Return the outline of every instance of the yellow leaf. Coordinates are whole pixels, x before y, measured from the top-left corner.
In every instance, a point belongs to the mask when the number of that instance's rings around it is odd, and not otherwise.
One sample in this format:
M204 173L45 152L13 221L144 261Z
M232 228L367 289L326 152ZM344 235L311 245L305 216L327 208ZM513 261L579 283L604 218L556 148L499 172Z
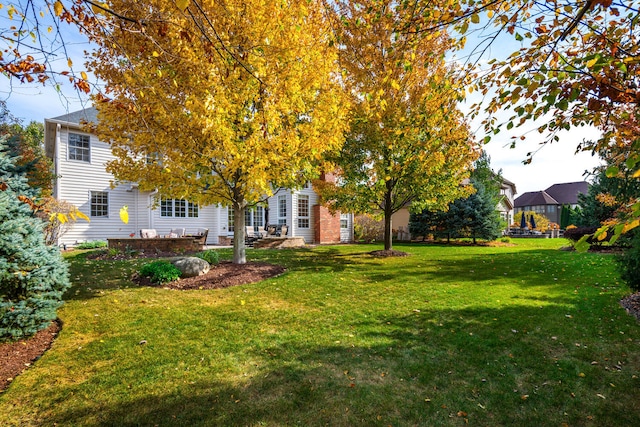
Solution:
M54 13L56 16L60 16L62 13L64 9L64 7L61 1L59 0L57 0L54 4Z
M58 213L57 216L58 221L62 224L65 224L67 221L67 217L66 215L62 213Z
M597 57L592 59L586 63L587 68L591 68L597 63L598 59Z
M50 33L52 32L52 28L50 25L47 29L47 32Z
M180 10L184 12L189 5L190 4L190 0L176 0L176 5Z
M638 170L634 172L633 177L634 178L639 178L640 176L640 169L638 169Z
M494 14L493 10L488 10L487 13L488 18L492 18L494 15Z
M87 72L82 71L81 73L81 77L83 80L87 80L88 78L87 74L85 73Z
M128 206L126 205L121 208L119 213L121 221L125 224L128 224L129 218L128 210Z
M77 212L76 210L76 215L77 217L85 220L89 222L90 222L90 218L85 214L82 212L78 210Z
M640 226L640 219L636 219L626 224L625 224L623 229L623 233L627 233L626 232L639 226Z
M153 51L152 54L153 57L159 57L160 55L157 51Z
M73 65L73 63L71 59L69 57L68 60L68 66L70 69Z
M480 21L479 15L477 14L473 14L471 17L471 21L475 24L479 23Z

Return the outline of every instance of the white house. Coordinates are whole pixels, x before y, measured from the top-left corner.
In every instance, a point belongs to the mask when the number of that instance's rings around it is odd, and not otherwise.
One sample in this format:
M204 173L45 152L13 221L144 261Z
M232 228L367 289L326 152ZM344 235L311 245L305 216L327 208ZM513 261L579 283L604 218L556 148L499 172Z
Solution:
M228 208L220 205L200 206L186 200L156 199L157 193L140 191L135 183L122 184L111 188L114 177L105 170L106 163L113 158L110 145L98 139L95 135L85 132L80 122L97 122L97 112L94 107L45 120L45 148L48 157L52 159L57 177L53 194L55 198L72 203L90 218L90 223L79 219L60 239L59 244L72 246L80 242L120 237L139 236L140 229L156 229L159 235L166 235L174 228L185 228L188 234L204 227L209 230L207 244L217 244L225 238L233 236L233 215ZM298 190L280 190L268 200L268 206L255 208L246 213L246 226L264 226L267 221L272 224L287 224L289 228L288 236L303 237L306 243L328 243L349 242L353 240L353 216L349 214L331 215L325 207L318 205L318 197L310 185ZM122 206L128 206L129 221L126 225L120 219L119 213Z

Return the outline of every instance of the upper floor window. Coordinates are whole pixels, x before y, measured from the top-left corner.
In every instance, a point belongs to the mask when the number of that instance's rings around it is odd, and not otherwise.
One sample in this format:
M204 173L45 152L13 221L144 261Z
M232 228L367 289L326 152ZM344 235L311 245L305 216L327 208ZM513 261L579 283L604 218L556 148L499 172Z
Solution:
M88 135L69 133L68 138L68 160L75 160L87 162L90 162L90 139Z
M109 203L108 196L108 192L95 191L91 191L90 194L91 201L90 202L90 213L91 217L108 217Z
M310 228L309 207L309 195L298 195L298 228Z
M183 199L161 199L160 208L161 217L183 217L196 218L199 216L199 212L198 205L187 201Z

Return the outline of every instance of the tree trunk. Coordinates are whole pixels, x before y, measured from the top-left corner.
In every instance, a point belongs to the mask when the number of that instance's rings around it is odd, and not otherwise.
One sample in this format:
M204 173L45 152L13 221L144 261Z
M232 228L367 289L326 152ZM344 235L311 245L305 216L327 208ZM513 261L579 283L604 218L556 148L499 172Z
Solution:
M387 183L387 190L385 195L384 212L384 250L392 250L392 211L392 196L389 181Z
M246 203L233 202L234 224L234 232L233 255L233 264L245 264L246 262L245 233L246 235L245 220L245 215Z

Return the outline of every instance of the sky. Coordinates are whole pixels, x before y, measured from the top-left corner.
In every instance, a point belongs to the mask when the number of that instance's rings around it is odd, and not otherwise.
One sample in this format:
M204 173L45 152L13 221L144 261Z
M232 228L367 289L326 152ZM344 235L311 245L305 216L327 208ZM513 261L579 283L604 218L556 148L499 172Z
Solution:
M503 177L516 184L517 196L526 192L543 190L554 184L589 180L584 171L591 171L602 162L596 157L584 152L575 154L577 145L584 140L597 137L598 131L592 128L577 128L560 134L560 141L540 147L542 136L534 132L528 134L526 141L519 141L515 148L510 148L512 136L520 137L522 130L515 128L510 131L502 131L483 147L490 157L492 167L496 172L501 171ZM58 80L60 91L56 90L54 85L26 84L8 80L5 76L0 76L0 100L4 100L12 115L23 120L23 124L27 124L31 121L43 122L45 118L51 118L88 107L92 104L87 95L78 93L65 79ZM66 55L73 59L74 69L78 73L82 70L85 59L85 50L90 50L92 46L68 29L62 28L68 53L59 52L52 66L62 69L66 66ZM520 47L511 40L502 40L494 50L509 53ZM472 128L478 141L482 141L485 135L481 127L473 122ZM523 164L528 152L536 152L530 164ZM492 54L491 49L486 53L490 58ZM532 124L529 129L536 129Z

